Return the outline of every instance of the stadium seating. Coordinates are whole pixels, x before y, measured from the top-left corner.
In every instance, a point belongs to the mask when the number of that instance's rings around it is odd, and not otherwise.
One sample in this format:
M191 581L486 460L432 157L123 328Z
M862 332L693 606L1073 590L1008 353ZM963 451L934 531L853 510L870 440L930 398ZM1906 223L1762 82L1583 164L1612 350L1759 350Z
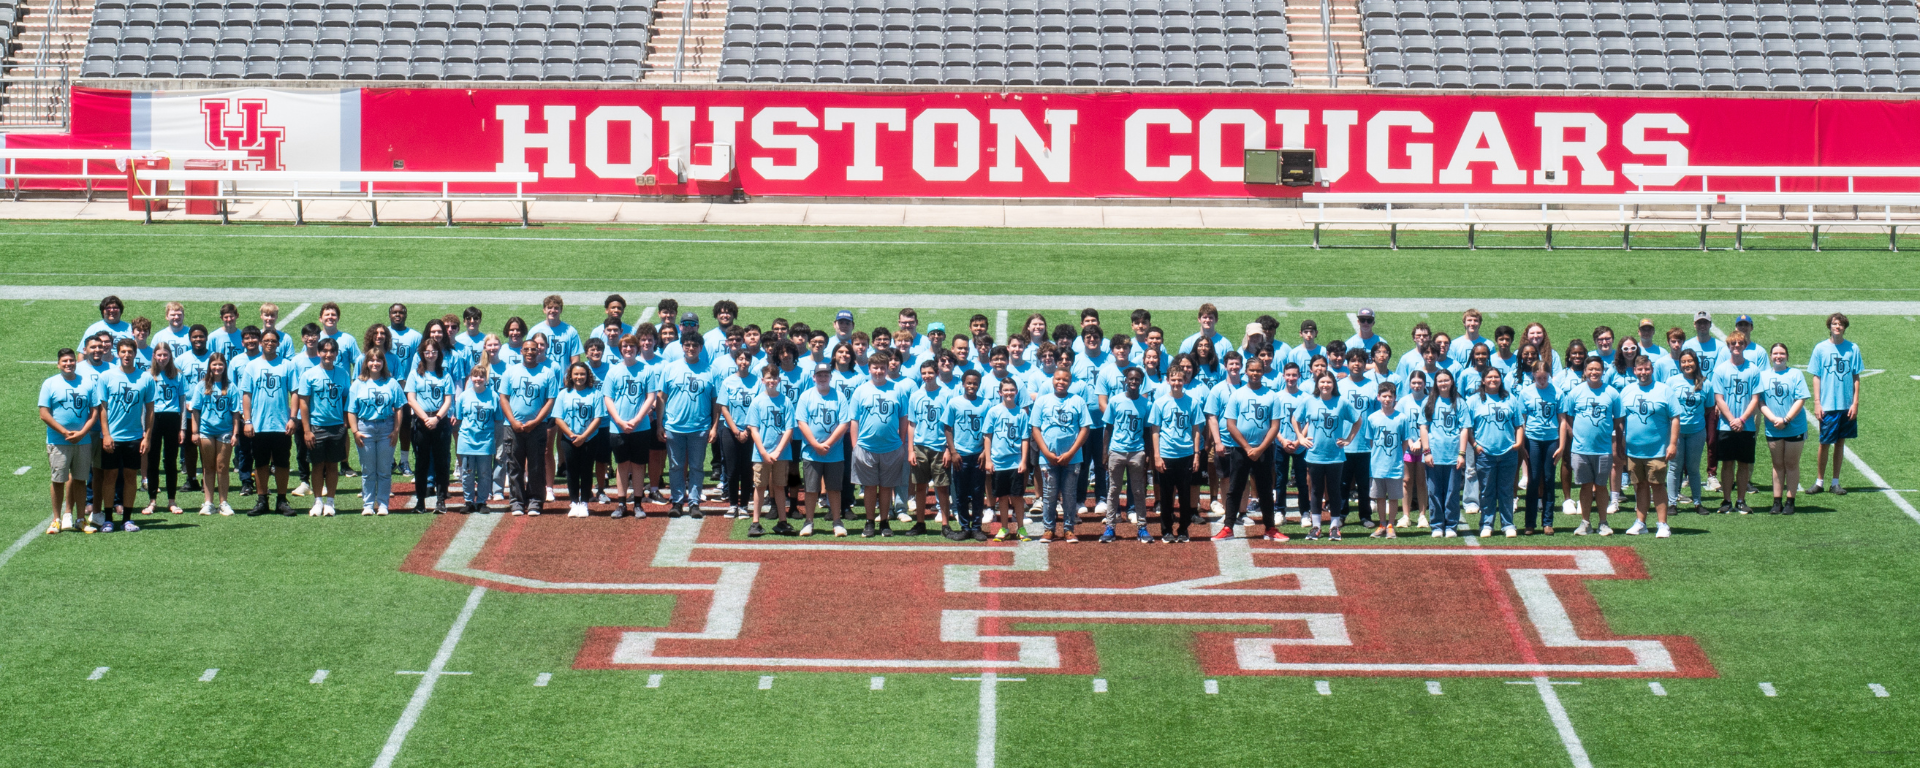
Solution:
M20 20L22 10L19 5L19 0L0 0L0 49L4 49L12 40L17 32L17 24Z
M653 0L98 0L82 68L82 77L117 77L336 80L631 81L638 80L646 55Z
M1842 2L1622 2L1487 0L1360 0L1373 86L1428 88L1920 92L1920 23L1913 0Z
M1151 86L1292 86L1293 78L1283 0L825 0L731 0L719 79L723 82L931 85Z

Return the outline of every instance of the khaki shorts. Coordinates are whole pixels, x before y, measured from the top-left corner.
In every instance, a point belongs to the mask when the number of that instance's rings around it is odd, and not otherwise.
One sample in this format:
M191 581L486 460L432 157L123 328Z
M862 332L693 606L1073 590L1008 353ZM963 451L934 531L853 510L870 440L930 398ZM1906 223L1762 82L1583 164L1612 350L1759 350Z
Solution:
M76 445L46 445L53 483L65 483L77 477L84 481L90 480L93 463L95 443Z
M1634 483L1655 483L1664 484L1666 480L1668 463L1665 459L1657 458L1644 459L1629 457L1627 460L1628 472Z
M919 445L913 446L914 464L911 471L911 481L916 484L929 484L935 487L950 487L950 471L943 461L944 451L934 449Z
M775 461L771 462L754 462L754 483L756 487L767 488L771 489L784 487L787 482L787 461Z

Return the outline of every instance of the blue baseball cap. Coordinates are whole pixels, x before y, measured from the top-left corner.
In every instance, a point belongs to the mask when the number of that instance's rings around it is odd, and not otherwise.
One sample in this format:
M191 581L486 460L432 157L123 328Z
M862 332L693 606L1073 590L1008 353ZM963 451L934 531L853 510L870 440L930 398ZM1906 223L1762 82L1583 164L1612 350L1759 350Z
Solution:
M1735 325L1744 324L1752 325L1754 323L1750 315L1742 314L1735 319Z
M843 321L853 322L854 316L852 312L848 310L840 310L836 315L835 320L836 322Z
M698 316L695 312L689 311L682 314L679 321L679 325L685 326L689 325L699 327L700 321Z
M932 333L936 332L945 333L946 328L943 322L934 322L928 327L927 332Z

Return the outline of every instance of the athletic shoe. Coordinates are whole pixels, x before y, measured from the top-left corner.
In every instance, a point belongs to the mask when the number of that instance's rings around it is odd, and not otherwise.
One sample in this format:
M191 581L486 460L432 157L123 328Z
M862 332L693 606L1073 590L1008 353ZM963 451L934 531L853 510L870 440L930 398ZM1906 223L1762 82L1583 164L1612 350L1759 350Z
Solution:
M1103 501L1098 501L1094 509L1094 514L1098 516L1103 516L1109 511L1109 506L1107 502Z
M913 525L906 530L901 532L901 535L908 536L915 536L924 535L928 532L924 521L916 521Z
M1181 533L1176 536L1175 541L1178 543L1190 543L1191 540L1189 534L1185 533Z
M263 515L268 512L269 502L263 495L256 498L256 502L247 515L251 517Z
M1130 511L1127 513L1128 523L1138 525L1140 521L1140 517L1137 511Z
M1069 526L1063 526L1063 530L1059 539L1061 543L1070 544L1077 543L1079 540L1077 534L1073 528Z
M1369 538L1382 538L1386 536L1389 529L1385 528L1378 528L1369 533Z
M250 480L246 480L241 484L240 491L240 495L247 496L255 495L256 491L253 482Z
M1836 481L1831 488L1832 493L1837 496L1843 496L1848 494L1848 490Z
M545 502L552 502L556 500L553 488L549 487L545 489Z
M141 529L129 520L121 522L121 530L125 532L137 532Z
M1745 515L1750 514L1752 510L1744 500L1735 504L1735 510L1738 514Z
M1224 506L1219 500L1215 499L1210 502L1209 508L1213 516L1220 516L1225 514Z
M747 535L751 537L759 537L765 535L765 532L760 522L754 522L750 524Z
M984 542L989 540L989 536L982 529L976 528L971 531L970 535L973 540L979 542Z
M1328 538L1332 541L1341 541L1341 527L1336 526L1331 528Z
M1397 523L1397 527L1404 528L1412 527L1410 518L1407 515L1403 513L1400 517Z
M741 514L741 510L739 506L730 504L722 516L726 519L737 519Z
M704 519L704 512L698 503L691 503L687 505L687 515L692 519L699 520Z
M282 515L290 517L297 515L286 498L281 498L277 500L275 510Z
M1780 499L1776 499L1770 504L1769 514L1774 515L1778 515L1782 514L1782 509L1783 503Z
M1479 537L1484 538L1489 538L1492 536L1493 530L1490 525L1483 525L1479 531Z
M321 516L324 511L324 499L317 499L308 511L308 516L313 517Z
M509 511L511 516L522 516L526 513L524 507L520 502L516 501L509 505Z
M1454 538L1458 537L1458 531L1449 529L1444 532L1446 538Z
M1603 536L1608 536L1612 535L1614 531L1604 522L1599 525L1598 531L1598 535Z
M1696 514L1705 515L1710 514L1710 510L1702 503L1696 500L1694 502Z
M1562 514L1571 517L1579 514L1578 504L1576 500L1572 499L1565 499L1562 505Z
M100 527L100 531L109 533L114 531L114 524L110 519L103 522Z
M224 501L219 504L219 514L223 516L232 516L235 512L228 502Z
M1151 544L1154 540L1154 538L1145 526L1140 526L1137 531L1136 540L1142 544Z
M1464 504L1463 511L1463 515L1475 515L1479 514L1480 508L1478 504L1473 502L1468 502Z
M1375 528L1378 524L1370 518L1366 518L1361 521L1364 527L1371 529Z
M1590 530L1589 523L1583 520L1576 528L1572 534L1576 536L1585 536L1589 534Z
M1793 500L1791 498L1785 503L1782 515L1791 515L1795 514L1795 505Z
M877 535L877 530L875 525L872 521L868 521L864 525L861 536L865 538L870 538Z
M954 541L963 541L968 538L968 534L965 530L949 529L943 529L942 535L949 540Z
M1808 489L1807 493L1812 494L1818 494L1824 492L1823 484L1825 480L1817 479L1815 483L1811 489Z
M796 531L787 520L781 520L776 523L773 529L773 533L780 535L794 535Z
M1423 512L1419 515L1418 520L1417 527L1424 529L1431 528L1430 519L1428 513Z
M632 507L632 516L637 520L645 519L648 517L647 513L637 505Z
M69 531L74 529L74 517L71 511L61 513L58 523L60 531Z
M1395 528L1392 526L1386 526L1385 531L1384 538L1393 539L1398 537Z
M535 504L529 505L527 509L527 516L540 516L543 512L544 508L542 504L536 502Z
M306 496L311 492L311 488L308 482L303 481L294 489L289 494L293 496Z
M94 521L91 519L84 523L81 529L84 533L89 534L95 533L98 529Z
M1718 514L1729 514L1733 508L1731 502L1724 498L1723 500L1717 509Z
M46 532L47 535L56 535L62 530L59 521L56 519L51 521Z
M1002 525L998 531L992 537L992 541L999 542L1006 542L1011 536L1008 531L1008 526Z
M833 528L833 536L839 538L847 537L848 533L843 524L836 523Z
M1620 496L1616 494L1611 497L1606 509L1606 514L1615 514L1619 512L1620 506Z
M885 520L881 520L878 524L878 533L883 538L895 536L895 531L891 528L891 524Z
M1704 490L1708 492L1719 492L1721 485L1716 475L1709 475L1705 480L1703 484Z
M1101 543L1113 543L1117 538L1113 525L1106 525L1098 541Z
M606 495L604 491L599 491L594 498L593 503L606 504L612 503L611 502L610 498Z
M214 514L214 503L209 500L204 502L198 513L204 515L210 515Z
M1290 540L1288 536L1276 528L1269 528L1264 537L1266 540L1276 542L1284 542Z
M1655 538L1668 538L1671 534L1668 524L1660 523L1657 527Z
M375 506L370 503L364 505L361 514L363 516L373 516L375 513Z
M1441 538L1445 536L1446 532L1447 531L1437 528L1432 530L1430 537L1435 538Z
M1625 535L1635 536L1640 535L1646 532L1646 527L1644 521L1636 520L1634 524L1625 531Z
M1304 538L1309 541L1321 539L1322 530L1320 526L1316 525L1309 529Z
M335 516L337 510L335 504L335 499L331 497L326 498L322 516L327 517Z
M1234 538L1233 530L1229 525L1222 524L1218 532L1211 537L1211 541L1222 541Z
M357 478L362 476L358 470L350 468L347 468L341 471L341 477L350 478Z

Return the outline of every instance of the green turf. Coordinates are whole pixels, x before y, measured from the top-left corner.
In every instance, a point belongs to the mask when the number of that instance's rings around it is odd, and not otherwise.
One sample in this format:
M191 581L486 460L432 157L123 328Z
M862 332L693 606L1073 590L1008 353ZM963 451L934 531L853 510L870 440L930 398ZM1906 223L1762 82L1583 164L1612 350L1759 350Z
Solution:
M426 668L471 588L398 570L431 520L407 515L324 519L159 517L141 534L38 536L0 571L0 765L370 766L420 680L395 672ZM1815 256L1662 253L1177 249L1141 245L1225 241L1212 233L749 229L709 237L788 241L783 245L520 243L520 232L478 226L454 231L471 242L392 239L439 230L164 226L153 239L135 225L0 224L0 239L29 231L80 231L86 236L6 238L6 284L317 287L312 301L328 301L327 289L403 287L626 290L639 309L662 291L768 291L1724 299L1856 298L1848 283L1866 281L1888 300L1920 286L1901 258L1863 251ZM1587 582L1615 633L1694 637L1720 676L1663 682L1670 695L1653 697L1644 679L1586 679L1557 691L1596 766L1887 766L1912 764L1920 683L1916 524L1848 468L1853 495L1806 497L1796 518L1678 515L1672 540L1530 537L1525 546L1635 546L1650 579ZM888 673L884 691L869 691L867 673L665 671L661 688L646 688L649 671L572 669L588 627L663 625L673 597L487 593L446 669L474 674L444 677L396 763L403 766L973 765L979 685L934 673ZM1567 765L1566 755L1535 690L1496 678L1443 678L1444 696L1430 696L1419 677L1331 677L1333 696L1316 695L1312 677L1219 677L1219 694L1206 695L1188 627L1090 626L1109 692L1093 694L1090 675L1033 675L999 686L999 765ZM71 345L94 316L95 291L64 301L0 302L0 426L0 469L30 466L27 475L0 474L0 547L46 518L46 466L31 399L57 347ZM1913 403L1920 321L1856 316L1852 333L1879 374L1866 379L1860 455L1896 488L1920 488ZM1760 317L1759 338L1792 344L1797 362L1822 334L1819 317ZM1562 343L1603 323L1624 330L1634 317L1493 316L1487 326L1542 320ZM446 275L496 275L524 263L577 265L578 281L541 278L481 283ZM525 237L643 238L670 228L544 227ZM885 277L831 284L773 285L771 279L842 279L846 254L888 266ZM825 327L832 310L748 306L740 321L767 324L776 315ZM1275 300L1284 327L1314 316L1327 339L1352 333L1344 316L1288 312ZM974 312L1025 317L1019 306L922 311L922 320L961 324ZM371 234L370 240L230 240L232 234ZM756 255L777 261L738 281L699 284ZM1400 348L1416 315L1387 313L1378 330ZM1141 280L1173 268L1160 289L1090 277L1120 270ZM346 303L349 329L379 320L384 306ZM1541 289L1475 284L1487 274L1524 274ZM1194 330L1190 314L1156 319L1176 341ZM536 307L485 306L490 329L509 314L537 317ZM890 308L862 308L860 328L893 324ZM414 325L461 306L413 306ZM127 316L162 317L158 302L131 302ZM566 319L586 327L598 306L574 306ZM1257 313L1228 313L1220 326L1235 330ZM190 320L211 323L211 305L190 305ZM1118 325L1132 307L1096 305ZM803 246L836 237L873 244ZM1729 295L1674 286L1740 287ZM1874 698L1867 683L1886 685L1892 698ZM1425 320L1453 332L1455 315ZM760 674L776 674L772 690L756 689ZM1110 250L1061 242L1117 242ZM981 242L1034 242L1017 250ZM1690 318L1654 317L1662 329Z

